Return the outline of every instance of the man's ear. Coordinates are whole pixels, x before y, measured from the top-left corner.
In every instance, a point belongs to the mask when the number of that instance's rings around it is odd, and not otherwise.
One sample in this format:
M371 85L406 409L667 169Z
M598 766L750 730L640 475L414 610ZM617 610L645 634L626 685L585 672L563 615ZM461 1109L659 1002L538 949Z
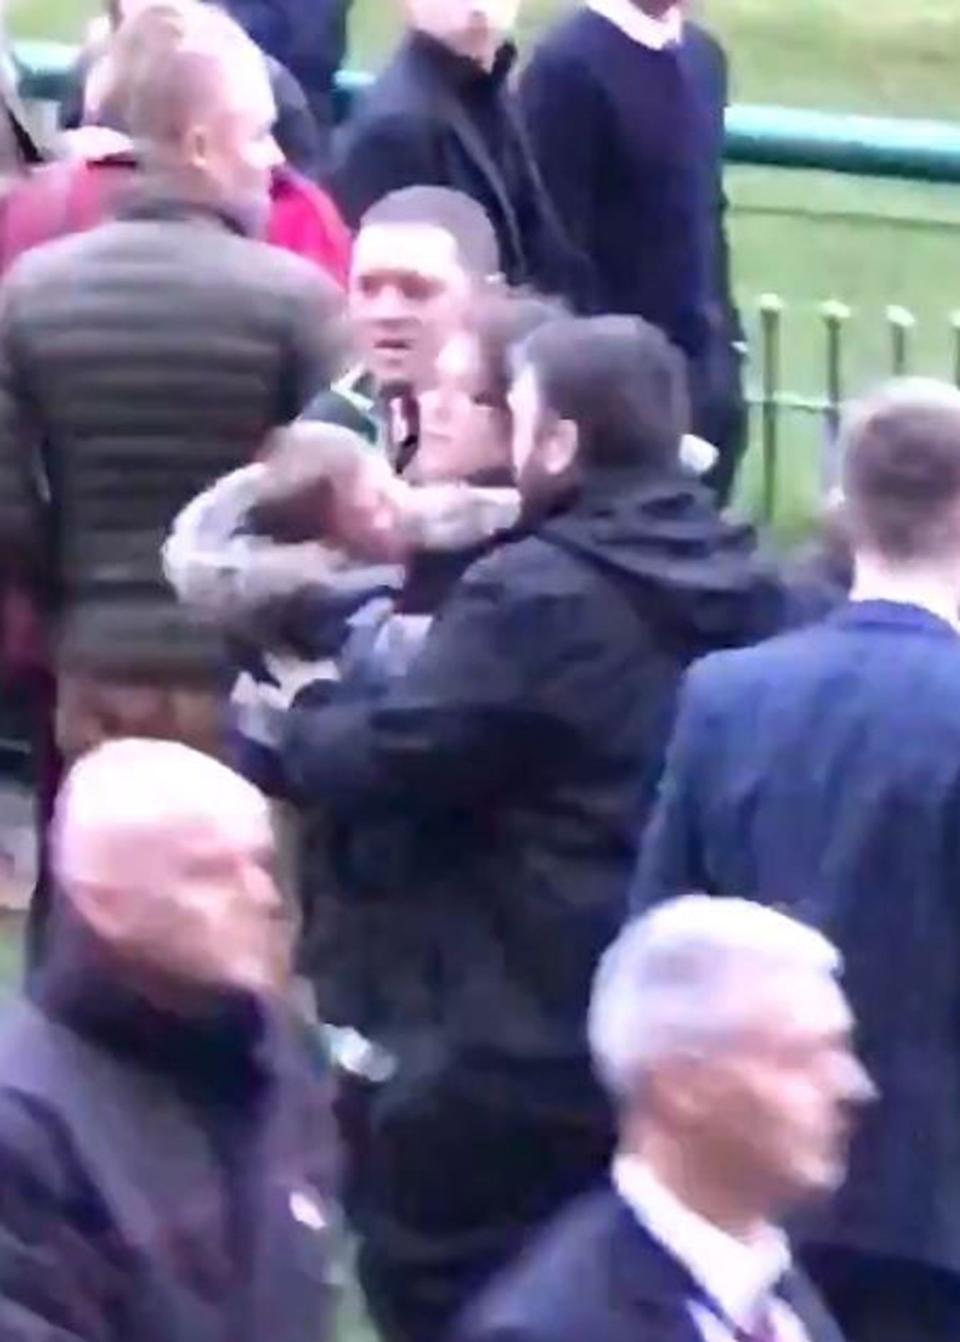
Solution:
M575 463L579 449L579 429L573 421L564 419L556 422L544 444L542 455L542 465L547 474L555 478L567 474Z

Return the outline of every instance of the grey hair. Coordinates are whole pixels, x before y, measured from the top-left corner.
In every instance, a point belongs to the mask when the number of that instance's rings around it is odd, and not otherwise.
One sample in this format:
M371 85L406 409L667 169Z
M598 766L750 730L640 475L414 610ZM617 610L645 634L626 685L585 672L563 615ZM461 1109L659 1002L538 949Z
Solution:
M802 970L836 977L843 967L840 953L821 933L777 911L743 899L687 895L665 903L628 924L603 956L595 977L588 1019L589 1042L597 1075L617 1100L631 1096L654 1065L670 1056L701 1051L731 1038L747 1018L751 984L757 976Z

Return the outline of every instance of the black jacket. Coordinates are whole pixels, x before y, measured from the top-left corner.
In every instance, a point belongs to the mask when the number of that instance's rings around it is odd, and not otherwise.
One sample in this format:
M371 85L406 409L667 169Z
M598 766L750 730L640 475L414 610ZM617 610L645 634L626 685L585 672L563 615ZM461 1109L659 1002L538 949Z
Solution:
M208 675L220 644L175 604L161 573L160 547L176 513L212 479L253 458L270 430L291 420L336 370L339 354L339 295L324 274L295 256L244 237L228 217L175 201L146 199L127 216L22 256L7 278L0 324L0 542L6 559L22 563L30 554L53 587L62 622L63 656L76 668L123 676Z
M303 798L321 802L337 819L370 822L386 817L407 828L401 863L394 844L381 855L369 847L350 895L379 915L379 936L368 930L363 951L374 1007L352 1023L394 1043L410 1024L406 1004L417 999L420 1028L454 1052L557 1063L587 1075L581 1025L596 957L621 924L638 835L659 776L678 679L687 662L709 649L755 641L780 617L780 593L756 561L751 535L722 522L699 489L684 482L644 483L615 475L596 479L572 506L474 564L443 605L416 663L378 702L351 702L346 694L322 709L301 697L290 714L285 751L289 780Z
M917 607L881 602L845 604L821 624L749 650L710 658L691 672L633 896L639 908L690 888L762 900L823 928L844 955L844 982L858 1026L858 1046L881 1095L858 1122L848 1179L833 1200L805 1228L811 1242L914 1261L960 1273L960 926L957 919L960 854L960 638L946 623Z
M507 82L515 52L506 46L490 74L422 32L408 35L391 62L364 98L354 119L341 133L329 186L349 225L356 226L368 208L390 192L413 185L438 185L458 190L476 199L488 213L499 240L503 270L510 284L529 284L544 292L561 295L582 308L592 300L592 283L588 263L573 249L544 188Z
M325 1332L330 1166L329 1126L317 1086L286 1023L272 1019L251 999L226 997L192 1020L165 1015L124 985L104 953L78 932L57 943L34 989L34 1001L6 1008L0 1040L0 1333L6 1342L251 1342L322 1342Z
M454 1335L453 1342L600 1342L700 1342L700 1334L688 1307L697 1290L686 1269L640 1226L631 1210L611 1191L601 1191L578 1202L531 1245L517 1265L506 1272L467 1313ZM810 1285L799 1272L789 1272L778 1291L797 1316L811 1342L842 1342L842 1337Z
M347 19L352 0L217 0L231 13L263 50L289 70L304 92L313 115L325 137L334 124L334 85L336 73L344 61L347 43Z

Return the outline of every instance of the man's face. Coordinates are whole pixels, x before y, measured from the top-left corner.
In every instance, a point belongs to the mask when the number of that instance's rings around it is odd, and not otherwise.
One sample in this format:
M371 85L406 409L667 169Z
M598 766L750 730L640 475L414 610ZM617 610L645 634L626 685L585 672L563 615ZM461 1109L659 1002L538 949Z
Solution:
M806 1197L833 1192L844 1180L855 1108L874 1098L874 1090L852 1047L852 1015L837 982L827 974L803 972L752 985L749 1019L730 1042L692 1064L685 1081L693 1098L692 1133L710 1164L755 1194L756 1203L776 1215Z
M227 988L261 992L274 991L285 981L292 931L273 873L274 841L265 804L218 817L211 807L208 815L140 836L123 836L106 846L101 864L102 884L78 893L77 903L99 936L130 962L157 978L195 988Z
M559 420L544 409L535 371L528 363L520 369L512 384L508 398L513 424L512 449L512 463L515 482L526 503L536 504L557 493L569 477L577 458L578 442L576 428L568 422Z
M461 325L474 288L460 261L455 242L443 229L425 225L373 224L360 230L353 254L349 300L350 315L365 363L380 386L422 389L434 382L436 362L441 347Z
M435 386L420 395L420 440L410 474L420 481L452 481L469 479L483 472L510 469L511 453L509 416L502 407L492 406L486 398L481 355L476 338L462 330L446 342L437 358Z
M219 73L221 97L211 98L207 115L190 130L188 137L192 165L214 189L216 196L226 204L238 208L258 229L264 225L269 207L271 173L284 160L273 135L276 107L264 64L258 53L252 50L223 67Z
M497 50L514 27L520 7L520 0L405 0L410 23L418 29L429 34L460 54L483 64L489 64Z

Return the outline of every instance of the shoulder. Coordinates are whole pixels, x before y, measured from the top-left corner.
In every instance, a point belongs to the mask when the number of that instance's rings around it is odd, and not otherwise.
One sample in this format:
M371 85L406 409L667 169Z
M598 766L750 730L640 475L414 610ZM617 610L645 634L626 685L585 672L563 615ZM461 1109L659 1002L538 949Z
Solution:
M809 665L832 640L828 626L818 625L781 634L752 646L714 652L694 663L685 676L685 691L687 698L702 701L728 700L732 697L752 696L765 686L782 687L791 682L796 674L802 674Z
M500 599L520 606L583 603L595 596L601 579L574 556L536 535L528 535L499 545L472 565L462 580L466 589L487 590Z
M717 37L697 23L688 20L685 32L685 43L689 54L699 61L708 69L721 76L725 76L728 62L724 48Z
M455 1342L497 1342L501 1339L533 1339L547 1342L581 1341L592 1334L617 1342L617 1332L610 1322L623 1315L623 1302L610 1297L610 1270L625 1223L625 1210L613 1192L605 1189L577 1201L532 1242L520 1259L494 1282L465 1315ZM628 1325L624 1324L624 1337L629 1335Z

